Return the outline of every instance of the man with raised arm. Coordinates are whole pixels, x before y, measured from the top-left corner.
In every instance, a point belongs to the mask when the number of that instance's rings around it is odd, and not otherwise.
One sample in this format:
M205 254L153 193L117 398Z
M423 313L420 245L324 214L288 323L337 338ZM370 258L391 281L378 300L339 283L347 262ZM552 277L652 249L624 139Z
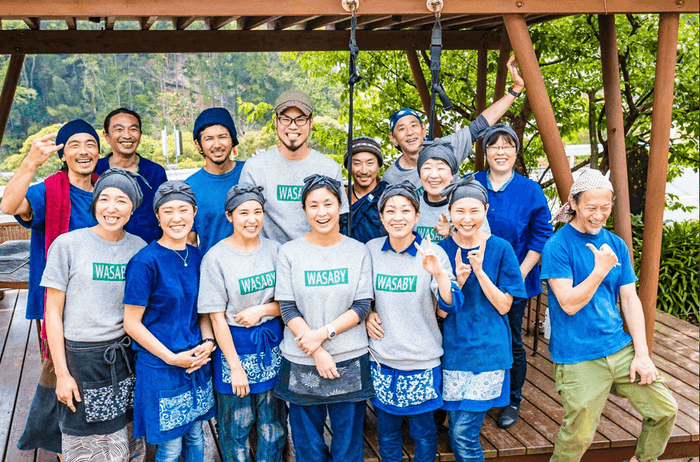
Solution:
M633 462L655 462L663 452L673 429L677 410L676 402L664 383L650 357L646 341L644 316L635 285L637 279L630 261L629 250L622 239L603 228L611 212L614 199L612 184L596 169L584 171L571 188L569 200L553 220L567 223L546 243L543 250L541 279L547 282L552 330L549 348L554 366L555 382L562 399L565 413L551 461L556 462L579 461L592 442L602 412L610 392L627 398L644 419ZM623 331L623 321L617 305L619 301L630 334Z
M296 90L289 90L280 95L274 104L275 125L279 141L278 145L248 160L245 165L241 174L241 181L264 187L266 219L261 236L274 240L282 244L308 233L311 229L301 205L301 191L304 185L304 179L313 174L324 175L343 182L340 166L328 157L310 147L308 141L313 125L313 103L306 93ZM349 209L346 193L344 187L341 192L342 202L340 211L341 215L341 231Z
M395 184L406 180L411 182L417 190L421 188L420 174L417 170L418 157L422 149L422 144L428 132L426 124L422 121L419 112L409 108L403 108L393 113L389 121L390 129L389 138L394 146L402 153L384 173L383 180L389 184ZM473 143L482 136L485 129L499 121L524 89L524 81L518 71L515 57L511 57L507 64L514 85L508 89L508 93L483 111L468 127L461 129L450 135L443 137L442 140L451 143L453 151L458 160L457 164L461 165L471 152Z

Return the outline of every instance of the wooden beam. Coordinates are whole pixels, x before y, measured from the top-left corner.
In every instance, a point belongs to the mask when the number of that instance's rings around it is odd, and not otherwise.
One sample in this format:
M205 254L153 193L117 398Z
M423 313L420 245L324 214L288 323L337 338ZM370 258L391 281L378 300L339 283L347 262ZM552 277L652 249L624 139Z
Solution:
M220 30L216 31L196 30L179 31L171 30L148 31L132 30L97 31L91 30L62 31L46 30L36 31L24 30L0 30L0 54L20 53L29 54L100 54L123 53L188 53L211 52L269 52L292 51L348 51L349 31L303 31L299 30L269 31L260 30L250 31ZM360 50L424 50L429 48L431 31L380 30L376 31L364 31L356 36ZM453 50L486 48L495 49L500 48L500 40L493 31L443 31L443 48Z
M526 89L539 130L544 147L560 198L562 203L567 202L573 179L557 124L540 69L524 17L519 14L504 14L503 16L512 48L519 64L519 68L526 85Z
M313 30L318 28L322 28L328 25L334 25L347 19L348 15L337 15L333 16L322 16L310 21L306 22L306 29Z
M403 17L399 15L393 15L386 19L371 23L364 26L363 27L364 30L372 30L381 29L381 28L394 26L401 22Z
M478 50L477 65L477 77L476 100L476 115L480 114L486 109L486 97L488 70L488 52L485 48ZM484 157L484 153L483 140L478 140L476 144L475 159L475 171L485 170L486 163Z
M405 50L406 53L415 84L425 113L428 119L430 118L431 96L417 55L415 50ZM428 123L433 123L435 127L434 132L435 137L438 138L442 137L442 131L441 126L437 118L437 110L434 119Z
M644 219L643 248L641 263L639 294L643 306L645 321L647 342L650 356L652 350L657 298L663 227L663 215L665 204L665 191L667 178L668 156L673 104L679 21L679 13L665 13L660 15L659 23L657 57L655 74L651 134Z
M140 28L143 30L149 30L157 19L157 16L150 16L146 17L143 17L139 18Z
M357 20L357 24L358 28L362 27L375 22L391 19L393 15L358 15ZM349 29L351 25L351 21L350 17L346 17L344 21L337 23L338 29Z
M212 17L211 19L210 26L211 30L218 30L239 18L239 16L230 16L226 17Z
M116 21L116 17L114 16L110 16L105 19L105 30L112 30L114 29L114 25Z
M417 27L425 25L430 25L434 24L435 20L435 15L426 15L414 19L403 22L400 25L401 28L406 28Z
M16 89L18 85L23 65L25 54L16 53L11 55L7 72L0 97L0 146L2 142L9 117Z
M510 57L510 47L505 46L500 49L494 92L493 101L494 103L504 96L508 72L507 67L507 63Z
M620 75L615 20L615 15L600 15L599 20L601 57L603 74L605 109L607 125L607 141L612 182L616 197L613 207L615 233L623 239L629 248L631 262L634 266L632 232L630 213L630 201L629 196L624 125L621 96Z
M71 17L73 18L66 18L65 22L69 30L76 30L77 28L77 21L75 17Z
M274 21L280 18L280 16L246 16L238 19L239 23L239 30L251 30L261 26L265 25L270 22Z
M300 15L339 15L345 13L339 0L287 0L283 2L276 0L210 0L206 2L194 2L190 0L153 0L138 2L131 0L44 0L40 2L32 1L0 0L0 10L8 16L19 17L88 17L93 16L103 17L128 12L128 16L224 16L241 15L245 16ZM603 14L676 12L681 13L696 13L700 9L698 0L578 0L556 1L471 0L446 2L442 11L443 15L452 14L498 14L505 13L528 14ZM361 4L360 10L363 15L389 15L426 14L425 1L372 0Z
M186 29L199 18L195 16L188 17L178 17L173 19L173 23L174 29L179 30L184 30Z
M314 16L288 16L280 18L277 24L279 29L282 30L298 25L302 25L309 21L310 21L319 17L318 15Z
M23 20L28 27L33 30L37 30L40 29L40 19L37 17L22 17Z

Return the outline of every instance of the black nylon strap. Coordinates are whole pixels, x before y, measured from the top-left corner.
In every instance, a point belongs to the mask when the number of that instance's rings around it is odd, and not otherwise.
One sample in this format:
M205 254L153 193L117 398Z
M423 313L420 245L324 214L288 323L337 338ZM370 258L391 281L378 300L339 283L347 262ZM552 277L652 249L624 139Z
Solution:
M348 213L347 236L352 236L352 217L351 200L353 173L352 172L352 152L354 105L354 86L361 78L357 72L356 61L359 50L356 44L356 15L353 13L351 21L351 31L349 47L350 49L349 72L348 85L349 83L349 111L348 134L347 150L348 154L347 171L348 169L348 204L349 208Z
M430 54L431 58L430 63L432 86L429 126L429 137L432 141L434 137L434 132L436 104L436 95L439 97L445 110L452 110L454 106L441 85L439 81L439 76L441 64L442 38L442 30L439 16L436 14L436 20L432 32L430 50Z

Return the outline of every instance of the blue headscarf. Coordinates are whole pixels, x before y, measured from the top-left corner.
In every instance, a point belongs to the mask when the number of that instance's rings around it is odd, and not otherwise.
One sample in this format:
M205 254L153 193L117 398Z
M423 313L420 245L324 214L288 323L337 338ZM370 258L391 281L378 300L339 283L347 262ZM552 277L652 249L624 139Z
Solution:
M100 143L98 134L90 124L81 119L76 119L63 125L60 129L55 140L57 145L64 144L73 136L80 133L85 133L92 136L95 139L99 152L100 148ZM60 160L63 157L64 151L63 147L56 152Z

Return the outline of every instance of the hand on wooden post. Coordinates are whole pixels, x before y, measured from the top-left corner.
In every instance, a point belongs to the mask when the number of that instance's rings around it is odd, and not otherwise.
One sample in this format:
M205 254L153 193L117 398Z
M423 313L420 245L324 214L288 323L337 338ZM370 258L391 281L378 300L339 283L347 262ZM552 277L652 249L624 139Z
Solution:
M507 63L507 67L511 76L513 80L513 90L518 93L522 92L525 86L524 80L520 74L517 66L517 62L515 56L511 56Z

